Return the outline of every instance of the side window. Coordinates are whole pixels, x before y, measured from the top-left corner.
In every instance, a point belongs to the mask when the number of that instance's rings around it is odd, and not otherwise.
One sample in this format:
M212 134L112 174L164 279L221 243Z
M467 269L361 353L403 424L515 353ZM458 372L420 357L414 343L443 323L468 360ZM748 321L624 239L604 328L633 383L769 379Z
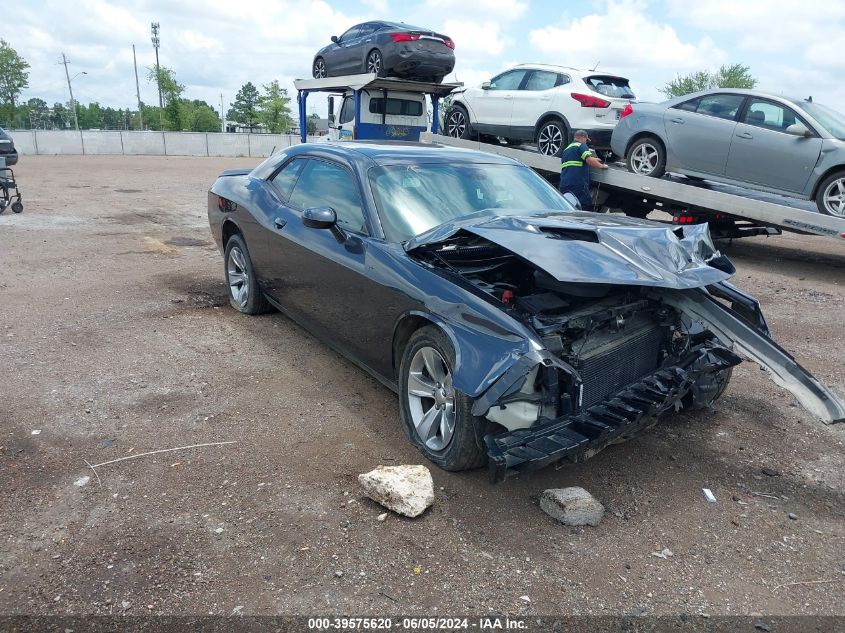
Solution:
M294 159L287 164L268 181L276 188L283 202L286 202L296 181L306 162L304 159Z
M673 106L674 109L677 109L690 112L696 112L700 102L700 99L696 98Z
M337 165L320 160L308 160L296 183L289 202L290 206L300 210L315 207L327 206L333 208L337 216L338 225L357 233L366 233L366 226L362 204L355 179L349 171Z
M492 79L490 83L490 90L517 90L519 87L524 77L528 71L520 69L516 70L508 71Z
M745 98L741 95L719 94L701 97L696 113L734 121L738 112Z
M366 23L359 26L358 34L357 37L366 37L373 34L377 29L377 25L374 23Z
M558 73L556 86L560 86L565 85L571 82L571 78L568 76L563 74L559 74Z
M369 112L375 114L382 114L402 116L418 117L423 114L423 102L406 99L388 98L385 102L385 98L371 98L369 104Z
M354 99L350 97L345 97L343 101L338 121L339 124L343 124L352 121L354 118Z
M809 126L794 113L790 108L770 101L752 98L746 111L743 122L749 125L760 127L777 131L785 131L787 127L796 123L801 123L809 128Z
M354 26L348 30L339 38L341 43L345 43L358 37L359 37L359 26Z
M545 71L535 70L531 71L523 89L531 91L539 91L546 90L556 87L559 75L556 73Z

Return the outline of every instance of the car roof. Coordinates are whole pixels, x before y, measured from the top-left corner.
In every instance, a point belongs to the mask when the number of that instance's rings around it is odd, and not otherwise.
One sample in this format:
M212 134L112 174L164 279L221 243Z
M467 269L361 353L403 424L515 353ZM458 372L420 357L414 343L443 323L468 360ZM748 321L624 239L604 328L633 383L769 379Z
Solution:
M435 143L428 143L404 141L337 141L325 143L312 143L295 146L291 148L295 153L316 151L325 154L333 154L352 162L368 161L377 165L417 163L450 163L454 162L484 164L521 165L518 161L505 157L482 151L451 147Z
M598 76L613 77L627 80L627 78L616 73L594 70L589 70L579 69L572 67L539 63L519 63L512 68L522 68L542 70L546 70L554 72L564 71L577 73L582 76L587 77L595 75Z

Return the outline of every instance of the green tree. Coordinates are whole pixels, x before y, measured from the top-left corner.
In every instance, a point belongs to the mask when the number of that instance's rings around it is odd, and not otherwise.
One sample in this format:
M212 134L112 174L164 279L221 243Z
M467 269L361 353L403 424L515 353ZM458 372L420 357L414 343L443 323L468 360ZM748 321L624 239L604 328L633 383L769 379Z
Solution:
M260 96L258 89L250 82L246 82L241 88L236 95L234 103L227 114L227 118L235 121L245 126L252 128L258 121L258 108Z
M277 79L263 86L264 92L259 98L258 120L267 127L271 133L286 133L290 127L291 121L289 104L290 100L286 89L281 88Z
M154 67L148 67L148 81L156 83L160 87L165 106L163 110L159 108L157 114L159 129L178 130L184 129L180 117L180 107L181 97L186 87L178 81L173 70L162 65L158 69ZM151 125L156 122L150 121Z
M45 128L50 127L50 113L48 105L43 99L37 98L30 98L26 103L26 107L28 111L28 116L30 123L33 128Z
M55 129L65 129L71 126L72 118L72 114L69 108L64 104L56 102L53 107L50 116L50 124Z
M201 100L182 100L180 103L180 115L181 129L186 131L207 132L220 131L220 120L217 112L207 103Z
M0 104L5 112L0 112L0 119L4 113L9 118L14 114L17 99L22 91L28 87L29 65L5 40L0 39Z
M750 89L755 87L759 81L750 74L750 67L737 63L729 66L723 65L716 73L705 70L697 71L684 76L679 75L673 80L667 83L659 90L668 98L682 96L689 93L712 88L731 88Z

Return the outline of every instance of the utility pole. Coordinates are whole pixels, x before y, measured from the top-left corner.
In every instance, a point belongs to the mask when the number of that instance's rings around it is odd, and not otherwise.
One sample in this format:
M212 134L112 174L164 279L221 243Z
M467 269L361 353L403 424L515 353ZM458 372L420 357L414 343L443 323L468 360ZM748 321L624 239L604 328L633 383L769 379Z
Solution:
M132 47L133 51L133 60L136 83L136 92L138 104L139 120L139 127L142 132L144 128L143 123L142 104L140 96L139 83L137 65L136 55L135 50L135 46L133 43Z
M221 91L220 95L221 115L221 132L225 133L226 132L225 125L225 115L224 110L223 95Z
M71 81L67 67L70 62L66 58L65 54L63 52L62 55L63 61L61 62L64 66L69 90L71 108L73 112L74 118L75 127L76 131L79 131L78 119L72 90Z
M159 36L160 26L159 22L151 22L151 29L152 35L151 40L155 49L156 61L156 75L159 97L160 108L163 108L163 100L160 79L159 52L160 40Z

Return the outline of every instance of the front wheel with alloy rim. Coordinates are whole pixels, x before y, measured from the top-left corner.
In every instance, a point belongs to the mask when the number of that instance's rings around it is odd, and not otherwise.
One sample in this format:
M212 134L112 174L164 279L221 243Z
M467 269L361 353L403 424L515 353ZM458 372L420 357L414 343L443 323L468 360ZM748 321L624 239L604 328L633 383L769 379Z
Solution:
M665 151L661 143L656 139L652 137L644 137L632 144L628 150L626 157L627 168L632 172L641 175L659 178L665 173L666 159Z
M453 386L453 370L455 363L455 353L447 336L435 326L427 326L414 333L403 351L400 366L400 410L406 436L429 460L448 471L457 471L481 467L488 461L483 438L487 425L484 419L471 415L472 400Z
M819 186L816 201L818 209L821 213L841 218L845 218L845 171L841 171L833 174L825 178Z
M446 117L445 126L446 135L455 138L466 139L470 137L470 129L468 115L466 110L459 106L454 106L449 111Z
M317 58L314 62L312 72L313 78L323 78L327 77L327 71L325 62L323 58Z
M540 128L537 135L537 147L540 153L549 156L558 156L568 140L568 131L564 123L558 119L551 119L543 124Z
M237 234L231 236L227 242L224 254L224 268L230 304L240 312L252 315L260 314L270 310L270 306L259 287L245 241L241 235Z
M385 71L383 63L383 58L381 53L378 49L374 49L368 53L366 61L366 73L374 73L379 77L385 77Z

